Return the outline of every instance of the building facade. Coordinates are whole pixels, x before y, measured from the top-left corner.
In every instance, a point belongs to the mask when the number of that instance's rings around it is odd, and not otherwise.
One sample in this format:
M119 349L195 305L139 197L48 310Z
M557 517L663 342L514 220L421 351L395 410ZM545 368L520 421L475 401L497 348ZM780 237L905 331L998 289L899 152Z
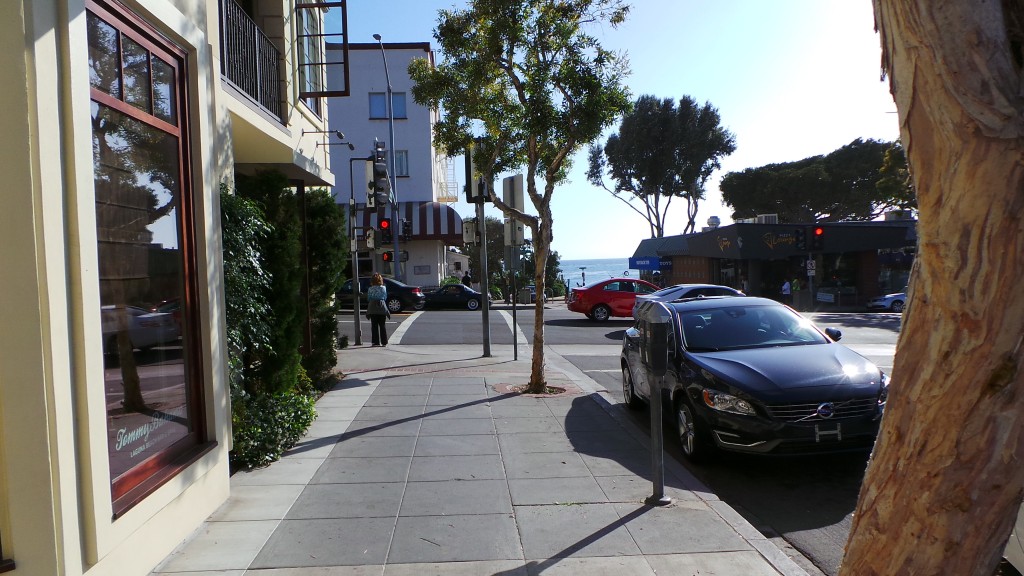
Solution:
M447 156L435 149L432 139L434 125L438 119L438 111L413 102L412 81L406 70L413 59L424 58L433 63L434 55L429 42L417 43L350 43L347 47L351 83L349 97L329 100L331 128L342 133L355 148L335 147L335 163L338 174L350 169L349 179L340 176L333 192L338 203L352 205L351 219L355 224L355 239L359 246L359 264L360 276L375 271L394 276L401 276L406 283L421 286L438 286L451 267L447 246L462 245L462 218L447 204L458 200L450 165ZM373 155L375 142L391 148L387 94L389 77L391 82L395 162L393 169L399 212L394 214L391 206L366 209L367 176L365 163ZM397 232L401 232L401 220L409 221L410 239L401 241L399 250L407 253L408 258L397 271L381 257L384 252L394 250L393 242L383 246L378 235L375 248L366 247L365 229L378 229L380 218L390 218ZM327 43L328 58L344 48L339 44ZM328 73L329 87L340 78L335 70ZM338 151L349 153L349 158L338 155Z
M797 280L801 289L794 299L798 307L860 306L876 295L900 291L907 285L916 249L916 220L892 220L891 221L790 224L744 222L706 230L695 234L646 239L640 243L631 259L631 266L640 269L642 278L656 280L663 286L686 283L710 283L726 285L739 289L750 295L777 298L784 282Z
M231 190L235 173L273 169L286 173L296 191L335 184L327 159L315 153L327 127L323 71L310 64L323 59L323 24L328 5L305 9L291 0L11 0L0 3L0 60L8 78L0 97L6 115L0 157L8 183L0 219L0 429L0 574L69 575L146 575L229 496L230 402L227 379L219 200L222 190ZM330 10L344 10L344 2L332 2Z

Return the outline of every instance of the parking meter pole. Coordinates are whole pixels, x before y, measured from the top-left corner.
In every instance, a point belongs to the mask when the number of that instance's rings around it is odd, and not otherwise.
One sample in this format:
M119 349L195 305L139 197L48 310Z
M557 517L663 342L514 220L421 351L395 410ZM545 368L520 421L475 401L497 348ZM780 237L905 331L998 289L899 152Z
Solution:
M664 376L659 376L650 380L655 384L651 394L651 403L650 410L652 473L653 494L644 501L649 505L656 506L663 506L671 503L671 499L665 496L664 487L664 445L662 399L662 391L664 387Z
M512 327L514 354L514 360L518 360L517 301L517 290L516 277L518 269L518 253L519 247L513 244L509 249L510 259L509 257L511 274L512 278L511 283L511 290L510 299L512 303Z
M482 322L482 328L483 334L482 338L483 346L482 357L491 357L489 321L489 311L490 293L489 288L487 254L487 240L486 227L483 202L479 202L476 206L477 223L479 235L481 268L480 273L480 279L482 296L481 300Z

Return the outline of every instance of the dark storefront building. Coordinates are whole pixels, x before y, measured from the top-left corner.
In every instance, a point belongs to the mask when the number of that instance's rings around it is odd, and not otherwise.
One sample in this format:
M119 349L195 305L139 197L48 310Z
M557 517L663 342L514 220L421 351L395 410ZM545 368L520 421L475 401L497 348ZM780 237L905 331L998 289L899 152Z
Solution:
M916 220L888 220L884 221L798 224L737 223L688 235L647 239L641 242L630 261L631 267L641 270L641 277L665 286L683 283L711 283L732 286L753 296L779 297L782 284L788 280L795 287L794 302L798 308L860 306L874 296L903 290L907 284L916 248Z

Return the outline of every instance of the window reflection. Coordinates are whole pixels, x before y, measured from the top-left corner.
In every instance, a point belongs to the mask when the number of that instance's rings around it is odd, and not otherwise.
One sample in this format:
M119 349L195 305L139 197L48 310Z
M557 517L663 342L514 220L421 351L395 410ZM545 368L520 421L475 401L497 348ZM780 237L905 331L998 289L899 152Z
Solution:
M180 232L172 217L178 202L178 139L94 101L93 110L96 208L103 344L105 357L105 383L111 476L115 480L151 456L165 450L188 435L192 427L188 409L188 393L182 337L181 301L183 281Z
M90 12L87 19L89 32L88 37L90 81L91 86L116 98L120 98L120 68L118 46L119 32L114 28Z

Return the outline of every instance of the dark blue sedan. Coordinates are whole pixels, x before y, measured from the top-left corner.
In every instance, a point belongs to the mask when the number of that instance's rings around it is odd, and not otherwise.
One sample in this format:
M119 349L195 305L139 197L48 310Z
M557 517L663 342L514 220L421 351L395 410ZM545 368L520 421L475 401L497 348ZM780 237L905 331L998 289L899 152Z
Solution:
M888 377L875 364L837 342L842 333L832 328L823 332L790 308L769 299L746 297L724 297L687 300L664 304L669 311L668 364L662 395L665 406L671 410L684 455L695 462L721 451L767 454L811 453L870 450L877 435L888 393ZM623 395L630 408L641 408L650 396L653 382L640 358L640 333L637 325L625 332L621 356Z
M459 308L471 310L478 310L482 304L483 295L479 292L461 284L450 284L441 287L434 291L425 294L426 299L424 304L429 308Z

